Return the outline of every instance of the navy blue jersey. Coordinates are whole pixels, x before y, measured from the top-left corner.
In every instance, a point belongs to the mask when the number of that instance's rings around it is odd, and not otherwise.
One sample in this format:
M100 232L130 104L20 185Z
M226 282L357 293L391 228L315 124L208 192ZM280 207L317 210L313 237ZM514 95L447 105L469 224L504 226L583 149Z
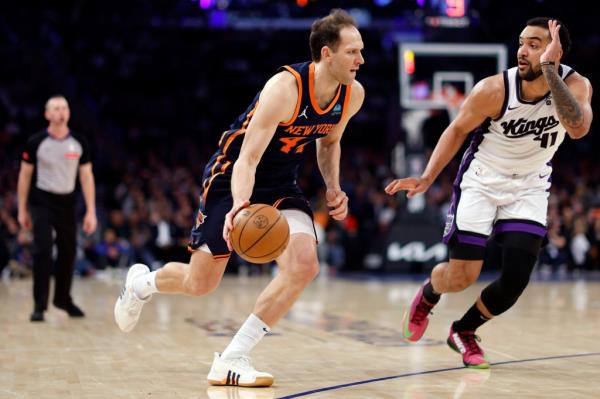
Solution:
M304 148L310 143L327 135L341 119L348 106L351 87L340 84L336 94L330 104L324 109L320 108L314 96L314 64L309 62L280 67L277 72L286 71L295 76L298 87L298 98L294 115L290 120L279 124L257 167L255 178L255 189L265 189L295 185L299 166L304 156ZM255 111L259 99L260 91L245 112L223 134L219 142L219 147L206 166L203 178L204 198L209 190L230 190L230 182L233 166L238 157L247 127Z

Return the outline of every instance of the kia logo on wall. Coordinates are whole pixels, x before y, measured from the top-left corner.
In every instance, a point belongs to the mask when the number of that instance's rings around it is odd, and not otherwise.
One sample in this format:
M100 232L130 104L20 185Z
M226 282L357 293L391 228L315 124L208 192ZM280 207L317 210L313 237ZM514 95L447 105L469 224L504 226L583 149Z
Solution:
M393 222L385 241L385 245L379 247L383 266L387 271L422 272L447 259L448 253L447 247L442 241L442 234L444 227L440 220L427 214L416 214L414 215L403 215Z
M387 248L387 260L391 262L420 262L427 263L433 261L439 262L445 260L447 256L447 246L441 242L440 242L428 247L424 242L418 241L412 241L402 245L397 242L391 242Z

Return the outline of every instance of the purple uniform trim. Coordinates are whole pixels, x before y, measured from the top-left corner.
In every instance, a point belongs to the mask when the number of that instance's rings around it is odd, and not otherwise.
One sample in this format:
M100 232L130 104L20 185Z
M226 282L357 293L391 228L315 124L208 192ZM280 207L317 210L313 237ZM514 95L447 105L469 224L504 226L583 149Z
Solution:
M445 244L449 244L451 238L457 229L456 218L457 207L460 200L461 192L460 185L465 174L474 158L479 146L485 137L481 131L480 133L474 135L472 139L469 147L463 156L457 175L453 184L453 193L450 207L448 211L447 219L451 224L450 228L446 227L444 236L443 237L443 241Z
M532 234L544 237L546 235L547 229L543 227L527 223L513 222L508 222L504 223L498 222L494 228L494 233L509 232L523 232Z
M467 244L476 245L484 247L486 246L486 238L482 237L479 237L468 235L458 233L457 236L458 241L461 243Z

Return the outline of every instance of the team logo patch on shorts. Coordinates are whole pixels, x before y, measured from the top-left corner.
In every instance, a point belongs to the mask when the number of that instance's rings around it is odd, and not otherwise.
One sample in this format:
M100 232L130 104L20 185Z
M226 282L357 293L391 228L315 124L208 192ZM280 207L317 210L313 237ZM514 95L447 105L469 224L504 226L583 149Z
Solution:
M199 210L197 214L195 227L197 228L204 223L204 222L207 217L203 212Z
M443 235L445 236L449 234L452 228L454 220L454 214L448 214L447 217Z

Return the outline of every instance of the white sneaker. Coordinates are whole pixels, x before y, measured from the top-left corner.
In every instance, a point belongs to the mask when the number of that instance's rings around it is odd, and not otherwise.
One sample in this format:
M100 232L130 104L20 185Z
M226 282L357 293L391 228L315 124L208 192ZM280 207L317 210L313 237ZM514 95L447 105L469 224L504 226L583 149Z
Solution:
M150 269L145 265L137 263L130 267L127 274L125 284L115 304L114 311L115 320L120 329L124 332L130 332L137 324L143 305L151 300L152 295L144 299L138 298L133 289L133 280L139 276L150 272Z
M225 360L220 358L220 353L215 353L213 363L210 371L207 377L208 383L212 385L231 385L245 387L267 387L272 385L274 381L273 376L269 373L257 371L251 364L250 358L245 356Z

